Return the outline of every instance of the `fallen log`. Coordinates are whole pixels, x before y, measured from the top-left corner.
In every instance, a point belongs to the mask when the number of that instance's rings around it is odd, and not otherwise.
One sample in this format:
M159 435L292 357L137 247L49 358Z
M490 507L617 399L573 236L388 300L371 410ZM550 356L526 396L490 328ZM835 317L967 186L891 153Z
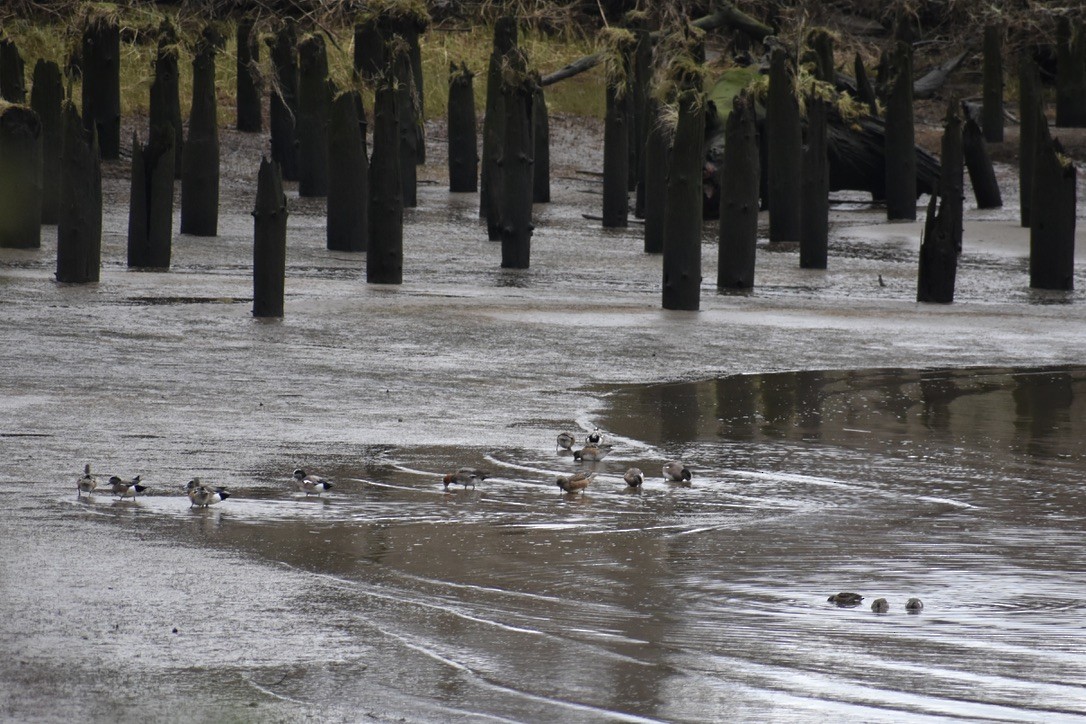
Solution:
M955 71L972 51L972 47L967 47L958 55L953 57L915 81L913 85L913 99L931 99L946 82L951 74Z

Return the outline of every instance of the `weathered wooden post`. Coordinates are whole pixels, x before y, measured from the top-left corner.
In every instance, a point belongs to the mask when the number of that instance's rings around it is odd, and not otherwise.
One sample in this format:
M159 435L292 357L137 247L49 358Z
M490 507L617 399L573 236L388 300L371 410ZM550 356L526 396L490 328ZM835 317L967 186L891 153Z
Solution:
M917 302L949 303L953 301L958 255L961 250L962 220L963 168L961 126L956 99L948 104L942 143L941 173L938 193L932 195L928 208L920 251L917 296Z
M374 106L373 150L370 161L370 203L369 212L370 234L367 258L367 283L402 284L403 266L403 209L399 146L400 137L393 75L389 67L377 84Z
M483 130L480 200L480 217L487 220L488 240L501 241L501 227L500 222L501 172L498 161L505 133L502 127L505 116L501 103L502 66L506 57L517 45L517 25L515 17L506 15L497 19L494 28L493 47L488 66L485 112Z
M168 269L171 262L174 173L174 147L173 128L155 126L146 145L140 143L135 133L133 135L131 184L127 255L129 268Z
M533 163L532 114L531 103L536 86L527 68L527 59L520 50L509 53L509 62L503 73L501 91L503 95L502 105L505 115L503 144L500 159L502 174L502 190L500 215L501 225L501 268L527 269L530 264L530 245L532 233Z
M813 93L807 96L808 141L803 151L802 166L802 183L800 245L800 268L823 269L827 268L828 246L829 185L827 110L825 102Z
M633 87L631 100L633 115L631 143L632 174L634 181L633 189L635 193L634 214L635 218L644 218L645 196L645 170L647 142L649 130L648 101L652 80L652 43L650 34L644 26L638 26L633 31L636 42L633 57Z
M631 55L636 43L634 36L628 31L620 29L612 29L607 32L605 42L609 47L607 52L605 97L606 101L603 161L603 195L602 226L606 228L625 228L628 222L630 167L630 119L628 114L632 89L631 76Z
M369 171L363 138L359 131L357 111L360 102L357 91L347 91L337 95L332 104L328 137L329 159L329 179L326 234L328 250L363 252L368 249L368 175Z
M262 158L259 170L254 215L254 293L253 316L258 317L283 317L284 311L287 206L278 165L273 161Z
M82 37L82 66L83 84L82 99L83 121L96 129L101 157L108 160L120 158L120 35L116 16L111 12L92 7L87 15Z
M170 126L174 140L174 160L173 167L176 178L180 178L183 160L183 130L179 91L179 42L175 28L168 18L160 24L156 58L154 62L154 77L150 90L149 126L151 134L156 127L161 129Z
M272 160L278 164L283 180L298 181L298 155L296 125L298 109L298 70L296 50L297 42L297 30L294 20L288 17L279 28L274 38L270 41L274 80L269 109Z
M216 236L219 208L219 142L217 128L217 107L215 77L215 60L217 41L214 31L207 27L198 43L193 61L193 91L189 122L189 134L184 147L182 159L180 233L198 236Z
M809 31L806 38L807 44L813 52L816 59L815 74L816 79L832 84L835 83L836 68L834 62L834 37L826 28L816 27Z
M450 192L461 193L475 193L478 189L478 156L476 130L476 116L473 86L474 73L463 63L458 66L452 62L449 69L448 127L448 155Z
M854 70L859 100L868 107L868 112L873 116L878 117L878 109L876 95L860 55L857 52L854 59Z
M410 56L410 48L399 35L393 35L385 51L390 59L392 72L396 80L395 91L399 137L400 173L402 188L402 202L404 207L413 208L417 206L417 169L420 137L417 129L419 118L416 104L418 99Z
M25 63L14 41L4 36L0 41L0 99L16 104L25 104L26 100L25 73Z
M720 172L721 180L717 287L721 289L749 290L754 287L755 271L755 253L758 229L760 160L756 118L753 99L746 92L736 95L725 128L725 148Z
M1057 127L1086 127L1086 25L1080 20L1074 21L1065 14L1058 18L1057 31L1056 122Z
M1033 168L1037 138L1038 121L1043 112L1039 70L1028 50L1022 49L1018 59L1019 83L1019 116L1020 120L1019 139L1019 178L1020 226L1028 228L1031 224L1031 213Z
M358 19L354 26L353 39L353 67L360 77L368 83L372 83L381 77L384 68L387 64L387 60L384 56L384 41L379 15L373 12L364 12Z
M669 175L670 153L673 132L663 118L664 105L661 100L650 96L646 110L647 135L646 139L645 160L644 253L661 254L664 248L664 232L666 215L667 181Z
M962 129L962 140L964 161L969 174L975 197L979 209L1001 208L1002 204L1001 194L992 163L987 150L984 135L969 105L963 102L964 125Z
M236 74L237 78L236 93L236 129L242 132L262 132L261 92L263 83L260 68L260 50L254 34L254 20L248 17L240 20L237 25L236 36L237 45L236 54Z
M900 40L895 43L890 59L890 64L885 127L885 167L887 220L916 220L916 158L913 113L912 80L912 59L910 46Z
M64 99L62 76L58 65L54 62L39 59L35 64L30 100L31 106L38 115L42 129L42 193L41 224L56 224L59 216L60 157L63 140L62 106Z
M0 248L40 248L42 213L42 125L37 113L27 106L9 104L0 100Z
M99 282L101 261L102 203L101 165L95 125L85 126L71 100L65 102L60 197L60 217L58 223L57 267L56 276L58 282L71 283Z
M707 100L701 89L700 68L690 68L688 62L680 61L676 69L678 117L670 160L670 172L667 184L667 201L664 237L662 306L666 309L679 310L698 310L700 306L702 205L705 110Z
M534 148L533 161L533 203L547 203L551 201L549 143L549 115L544 91L538 72L534 79L535 89L532 103Z
M296 130L298 146L298 194L302 197L322 197L328 194L328 124L331 93L329 88L327 53L323 36L318 34L308 34L298 45L299 71L298 109Z
M800 220L802 133L795 79L794 67L786 49L775 44L770 53L769 86L766 113L766 126L768 153L769 241L799 241L801 231Z
M1040 114L1037 123L1037 145L1035 149L1031 210L1030 241L1030 287L1034 288L1071 291L1073 287L1074 251L1076 216L1076 171L1073 161L1065 155L1059 143L1050 136L1047 119Z
M415 144L415 163L421 166L425 161L425 137L424 132L425 108L424 79L421 56L420 37L429 26L430 18L424 4L414 5L408 4L394 20L395 32L399 34L407 44L407 55L411 71L414 106L412 129L416 135Z
M982 111L981 116L984 140L991 143L1001 143L1004 138L1003 109L1003 67L1002 60L1003 38L1003 26L999 23L990 23L984 27L983 44Z

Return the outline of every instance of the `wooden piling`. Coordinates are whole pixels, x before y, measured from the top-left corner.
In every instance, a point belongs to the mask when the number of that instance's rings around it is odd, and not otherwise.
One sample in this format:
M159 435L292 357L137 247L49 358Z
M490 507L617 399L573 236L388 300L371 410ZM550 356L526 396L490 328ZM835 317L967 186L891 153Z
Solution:
M1035 150L1031 211L1030 240L1030 287L1034 288L1071 291L1074 287L1074 251L1076 216L1076 171L1073 161L1063 153L1062 147L1050 135L1047 121L1042 115L1037 120L1037 144Z
M391 61L391 68L396 80L395 92L399 138L400 170L400 177L402 188L402 203L405 208L417 208L417 169L420 137L418 131L419 120L417 104L418 99L413 70L409 52L411 48L403 42L400 36L394 36L387 51Z
M630 164L629 144L630 140L630 95L632 91L631 76L631 54L635 41L632 35L626 31L611 30L608 42L610 46L605 89L605 115L603 161L603 190L602 227L607 228L625 228L628 223Z
M963 103L964 123L962 134L964 161L968 171L978 208L983 209L998 208L1002 207L1001 194L992 163L988 153L984 135L969 105Z
M533 203L547 203L551 201L549 143L549 115L544 91L540 77L536 77L532 102L534 150L533 159Z
M532 232L533 164L532 113L531 104L536 86L526 67L528 61L519 50L509 53L509 63L504 73L501 89L503 96L502 105L505 116L503 125L504 135L500 159L502 174L502 188L500 216L501 224L501 268L528 269L530 264L530 251Z
M169 269L172 249L172 228L174 189L174 140L172 126L154 127L146 146L140 143L134 132L132 140L132 163L127 255L129 268Z
M354 26L353 67L360 77L368 83L372 83L380 77L387 62L384 56L384 47L385 43L377 15L365 12Z
M257 192L254 210L254 268L253 272L254 290L253 315L257 317L282 317L284 313L285 264L286 254L286 231L288 212L279 167L275 162L262 158L258 174Z
M67 283L99 282L101 261L102 208L101 157L98 147L96 124L85 125L71 100L65 102L63 114L63 140L60 197L60 215L57 234L57 281Z
M25 105L13 105L0 101L0 248L40 248L42 213L42 125L37 113Z
M802 161L800 255L800 268L827 269L828 246L829 184L827 112L826 102L812 94L806 98L808 139L803 151Z
M990 143L1001 143L1004 139L1003 106L1003 68L1002 57L1004 28L1002 24L990 23L984 27L983 42L982 109L981 118L984 140Z
M915 220L917 194L915 136L914 131L912 85L912 60L910 47L902 41L897 41L891 54L885 128L885 154L886 204L888 220Z
M868 107L868 111L873 117L878 117L878 109L875 91L872 85L861 57L857 52L854 59L854 72L856 80L858 99Z
M835 83L836 70L834 62L834 37L826 28L816 27L809 31L806 38L807 45L813 50L816 59L815 72L816 79L832 84Z
M932 195L928 206L924 234L920 247L917 296L917 302L948 303L953 302L958 256L961 250L962 222L963 167L961 120L958 114L957 102L952 100L948 105L942 142L941 172L938 193Z
M501 88L503 60L517 45L517 25L515 17L507 15L498 18L495 23L493 45L488 65L485 109L483 132L480 198L480 217L487 220L488 240L501 241L500 215L501 173L498 161L505 133L502 127L505 116L504 110L501 106L502 100Z
M328 125L331 94L329 87L327 53L323 36L315 33L304 37L298 46L299 74L297 124L296 128L298 148L298 193L300 197L325 197L328 192Z
M288 17L282 24L270 42L274 81L270 100L269 115L272 160L277 163L283 180L297 181L299 177L296 123L298 110L298 68L296 51L297 41L297 30L294 20Z
M474 73L468 68L466 62L459 65L450 64L449 78L448 121L448 143L449 191L456 193L473 193L478 191L478 159L475 103L473 87Z
M1038 118L1043 114L1043 102L1041 94L1041 85L1038 67L1028 51L1023 49L1018 59L1019 95L1019 180L1020 226L1028 228L1031 224L1031 213L1033 169L1037 137Z
M1061 15L1057 23L1056 127L1086 127L1086 23L1080 20L1073 20L1066 15Z
M25 63L14 41L4 36L0 41L0 99L15 104L26 104L25 67Z
M667 182L669 171L672 130L663 119L663 105L660 100L650 96L647 102L646 116L647 130L645 155L644 252L652 254L662 253L664 248L664 232L666 216Z
M102 159L111 160L119 158L120 148L120 33L116 16L110 11L93 8L88 12L82 34L82 114L84 123L95 128Z
M702 188L703 180L705 109L707 99L700 89L700 78L688 76L681 69L678 81L678 119L671 153L669 178L667 184L667 201L664 237L662 305L664 309L697 311L700 306L701 265L701 236L703 209Z
M724 154L720 170L721 180L717 285L719 289L748 290L753 288L755 279L755 253L758 231L760 158L756 116L753 98L747 93L740 93L733 101L733 107L726 123Z
M40 59L35 63L30 100L31 107L37 114L41 123L42 155L42 191L41 224L56 224L59 218L60 160L63 137L62 107L64 100L63 83L60 68L55 62Z
M216 236L219 208L219 142L217 128L217 102L215 80L216 39L212 30L205 29L204 35L198 43L193 61L193 91L187 138L184 146L182 159L180 233L198 236Z
M175 28L168 18L160 24L156 58L154 62L154 77L150 90L149 127L149 135L154 133L154 129L169 126L172 130L174 141L174 160L173 167L176 178L180 178L183 161L183 129L179 93L179 42Z
M403 264L403 206L400 167L398 110L391 72L386 70L386 74L377 86L374 107L373 150L370 161L370 202L369 213L370 233L367 257L367 283L402 284Z
M238 21L236 33L237 48L236 53L236 127L238 131L258 133L263 130L261 100L263 82L260 70L260 50L254 34L254 19L247 17Z
M801 233L800 218L802 135L798 99L796 95L794 66L785 49L775 44L770 54L769 88L766 111L766 128L768 147L768 180L769 238L771 242L798 241Z
M359 105L358 92L353 90L339 94L332 103L328 136L329 170L326 235L328 250L365 252L368 247L369 172L363 138L360 134L357 113Z
M633 29L636 41L633 57L632 128L632 147L631 158L635 197L634 210L634 218L644 218L645 196L645 169L648 133L649 133L648 101L652 82L652 41L648 30L643 27Z

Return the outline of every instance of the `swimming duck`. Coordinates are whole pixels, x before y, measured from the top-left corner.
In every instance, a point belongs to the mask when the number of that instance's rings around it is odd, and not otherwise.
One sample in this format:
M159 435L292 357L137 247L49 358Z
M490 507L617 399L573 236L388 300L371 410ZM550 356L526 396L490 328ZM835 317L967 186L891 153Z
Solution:
M597 473L591 473L579 472L568 478L561 476L557 477L556 483L558 487L567 493L572 494L583 492L597 475Z
M586 445L584 448L574 451L573 456L575 460L592 461L602 460L611 450L611 445Z
M459 469L454 473L446 474L443 478L443 483L446 489L452 484L461 484L466 488L470 485L473 489L477 481L485 480L488 476L484 471L464 467Z
M115 475L109 478L109 482L111 486L112 493L123 498L135 498L137 494L146 490L148 486L140 484L141 476L137 475L130 480L125 480Z
M863 596L857 593L851 592L842 592L829 596L827 600L840 607L853 607L858 605L863 600Z
M871 603L871 610L875 613L886 613L889 609L889 605L887 599L883 598L879 598Z
M190 507L206 507L220 502L230 497L231 494L222 487L212 487L201 483L200 478L196 477L187 484L187 492L191 502Z
M643 483L643 475L641 470L635 467L630 467L622 477L629 487L640 487Z
M562 432L557 437L557 445L558 449L570 450L575 442L575 438L573 434L566 432Z
M664 479L671 482L677 482L690 481L692 477L692 472L680 461L672 461L665 464L662 470Z
M908 599L905 605L905 610L910 613L918 613L925 607L921 599L913 597Z
M315 494L319 497L321 493L329 491L333 486L332 482L314 475L307 475L303 469L296 469L293 474L294 481L299 490L306 493L307 497L310 495Z
M602 443L603 437L598 428L595 428L592 433L588 434L586 437L586 446L598 446Z
M90 465L86 463L84 470L84 475L77 480L77 497L81 497L83 493L90 493L96 489L97 485L97 479L90 473Z

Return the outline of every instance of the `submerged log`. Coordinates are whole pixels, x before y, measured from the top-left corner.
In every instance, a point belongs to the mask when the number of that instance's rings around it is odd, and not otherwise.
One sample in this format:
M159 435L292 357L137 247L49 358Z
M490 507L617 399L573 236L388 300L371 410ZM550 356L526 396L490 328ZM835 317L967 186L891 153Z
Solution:
M67 283L86 283L99 281L101 261L102 208L101 159L97 141L97 132L93 124L87 127L70 100L66 101L64 111L64 134L60 196L60 215L57 234L57 281Z
M160 25L157 51L154 63L154 77L150 90L149 127L149 136L154 134L156 129L170 128L174 139L173 149L174 155L173 169L176 178L180 178L183 165L183 135L182 116L179 97L178 38L172 23L167 19Z
M41 123L42 155L42 183L41 224L56 224L59 216L60 157L63 140L62 106L65 99L61 72L56 62L39 59L35 65L30 100L31 107L37 113Z
M1002 206L1001 194L992 163L987 150L984 135L969 105L963 103L964 116L965 120L962 135L964 159L970 178L978 208L983 209L998 208Z
M180 233L198 236L216 236L219 208L219 141L217 127L217 102L215 80L216 43L212 31L206 31L199 42L193 62L193 91L189 123L189 134L184 147L182 159Z
M244 18L237 23L236 38L237 42L236 63L237 86L236 91L237 130L243 132L261 132L263 127L262 123L261 100L262 78L260 70L260 50L254 34L254 21L250 18Z
M296 124L297 119L298 69L296 52L297 40L297 30L293 19L288 17L271 41L271 58L274 70L274 82L269 111L272 160L278 163L283 180L298 181L298 158Z
M744 93L736 96L726 124L724 154L720 172L721 180L719 236L719 252L717 286L722 289L752 289L755 281L755 253L758 229L760 160L755 108L752 98Z
M489 61L487 76L486 101L483 132L480 200L480 217L487 220L488 240L500 241L501 235L499 213L501 189L501 171L497 163L504 137L504 110L501 105L503 99L501 93L502 67L504 60L517 46L517 20L511 16L502 16L495 21L493 46Z
M1003 25L993 23L984 27L983 54L983 88L982 92L983 106L981 116L984 140L991 143L1001 143L1004 137L1003 114L1003 68L1002 59L1003 37Z
M132 165L127 254L128 266L132 268L169 269L171 260L174 189L174 140L172 126L153 128L147 145L142 145L134 132L132 142Z
M910 48L904 43L898 40L891 57L889 89L887 100L885 146L886 196L887 219L892 220L916 220L917 177L913 109L912 61Z
M298 45L299 71L298 109L296 130L298 146L298 192L300 197L325 197L328 192L328 128L329 110L332 94L329 87L327 53L323 36L316 34L309 34Z
M88 14L82 35L82 75L83 79L82 112L84 123L95 128L101 157L108 160L120 158L120 33L116 16L108 11L94 9Z
M1029 227L1031 223L1032 189L1034 160L1037 141L1037 133L1038 121L1043 112L1040 75L1037 65L1029 53L1024 51L1019 54L1018 62L1019 80L1019 116L1020 120L1019 139L1019 178L1020 226Z
M807 97L808 140L803 150L802 167L802 182L800 246L800 268L823 269L827 267L828 248L829 176L827 145L827 112L825 102L812 94Z
M800 208L801 184L800 161L802 154L802 135L798 100L795 89L795 69L784 47L776 46L771 50L768 99L766 103L766 131L768 150L768 170L769 240L773 242L786 241L798 241L800 237Z
M1071 291L1074 287L1074 253L1077 188L1076 169L1071 159L1064 155L1062 147L1050 136L1047 120L1041 115L1037 121L1037 144L1035 150L1031 211L1030 242L1030 287L1034 288Z
M16 104L25 104L26 100L25 71L25 63L14 41L9 38L0 38L0 99Z
M329 170L329 185L327 203L326 241L328 250L363 252L368 249L368 166L363 139L359 132L357 111L360 102L357 91L348 91L338 95L332 104L328 136Z
M957 101L952 101L948 106L942 142L942 175L938 194L932 196L928 206L924 236L920 247L917 302L952 303L956 279L957 259L961 250L962 224L963 168L961 120L958 115Z
M287 205L278 164L262 157L258 174L257 191L253 214L254 222L253 280L254 284L253 317L283 317L284 311Z
M42 125L37 113L27 106L0 104L0 248L39 248L41 239L42 211Z
M535 82L526 69L526 61L517 50L510 57L510 66L506 71L502 85L504 120L504 135L500 163L502 175L501 220L501 268L527 269L530 265L531 238L533 233L532 216L533 180L532 98L535 92Z
M696 78L679 78L678 119L671 154L667 187L666 214L664 232L662 305L664 309L697 311L700 307L702 206L702 176L704 153L704 136L706 99L700 89L700 83Z
M474 73L468 69L466 63L461 63L459 67L450 63L449 82L448 117L448 142L449 190L455 193L475 193L478 189L478 157L476 127L476 113L473 86Z
M370 161L370 236L367 257L367 283L401 284L403 271L403 206L400 167L398 110L391 71L386 71L387 75L377 86L374 107L373 151Z

